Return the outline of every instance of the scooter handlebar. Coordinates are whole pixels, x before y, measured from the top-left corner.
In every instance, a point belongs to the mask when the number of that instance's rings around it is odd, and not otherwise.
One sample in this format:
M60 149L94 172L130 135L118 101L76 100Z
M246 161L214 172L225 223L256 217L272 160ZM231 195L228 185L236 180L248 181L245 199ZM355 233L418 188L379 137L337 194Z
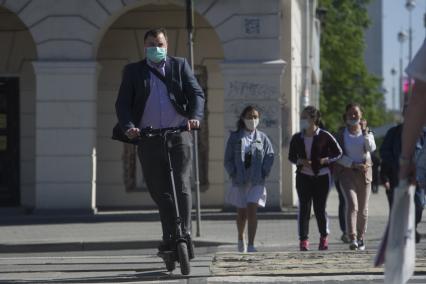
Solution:
M140 136L153 136L160 135L158 136L174 133L178 133L186 131L190 131L189 130L187 126L179 126L181 127L177 127L159 128L155 129L151 127L148 127L140 129ZM193 130L200 130L200 128L191 128L191 132Z

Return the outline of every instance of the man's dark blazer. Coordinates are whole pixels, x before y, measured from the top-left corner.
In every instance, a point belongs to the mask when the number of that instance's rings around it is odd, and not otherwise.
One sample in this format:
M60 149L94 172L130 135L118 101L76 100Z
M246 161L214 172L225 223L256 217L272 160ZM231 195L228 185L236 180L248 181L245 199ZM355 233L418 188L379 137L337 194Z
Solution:
M149 67L145 59L139 62L126 65L123 72L123 76L115 106L118 123L113 131L113 138L125 142L130 142L124 134L129 128L138 127L143 114L147 99L150 93L150 76L155 76L149 71ZM172 104L178 113L187 118L201 120L204 113L204 104L205 100L203 91L199 85L190 67L184 58L172 57L167 56L165 67L165 76L168 93Z
M403 123L393 127L388 130L385 136L382 144L380 148L380 156L382 160L381 165L380 175L382 183L389 182L392 189L396 187L399 181L398 177L399 169L399 159L401 152L402 146L401 141L402 137L402 133Z

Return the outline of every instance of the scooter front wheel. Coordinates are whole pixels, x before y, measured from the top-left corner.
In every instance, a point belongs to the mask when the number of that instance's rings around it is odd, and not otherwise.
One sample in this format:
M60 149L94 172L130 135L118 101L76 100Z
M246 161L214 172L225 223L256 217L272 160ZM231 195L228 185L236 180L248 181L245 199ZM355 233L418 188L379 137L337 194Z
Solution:
M190 274L190 265L188 253L187 244L184 242L179 242L177 245L177 249L180 266L181 271L182 275L186 275Z

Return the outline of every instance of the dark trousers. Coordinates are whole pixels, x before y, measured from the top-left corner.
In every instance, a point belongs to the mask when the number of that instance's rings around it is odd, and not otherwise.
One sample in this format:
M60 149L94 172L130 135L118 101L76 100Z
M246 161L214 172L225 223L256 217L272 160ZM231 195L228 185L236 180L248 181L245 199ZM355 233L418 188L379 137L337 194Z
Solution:
M163 138L159 136L142 138L138 149L138 154L141 162L142 170L150 195L158 207L163 231L163 239L165 240L176 237L176 211L173 199L172 186L166 148L164 147ZM182 229L184 234L190 233L191 225L191 211L192 205L191 192L190 173L192 162L192 137L190 132L184 132L180 133L168 135L167 144L170 154L180 216L182 221Z
M321 237L324 237L328 235L328 219L326 211L326 203L329 191L329 175L311 176L300 173L296 174L296 185L299 201L299 214L298 218L299 240L307 240L309 233L309 223L311 212L311 207L313 202L314 211L316 218L318 227Z
M414 193L415 213L415 221L416 227L417 229L417 225L421 222L422 218L423 210L425 203L425 199L423 190L417 186L416 185L415 195ZM390 190L386 190L386 193L389 205L389 208L391 208L393 203L393 199L394 187L391 187Z
M342 233L346 233L346 229L345 210L345 201L343 193L339 182L337 181L335 181L335 185L338 195L339 203L338 210L339 226L342 232Z

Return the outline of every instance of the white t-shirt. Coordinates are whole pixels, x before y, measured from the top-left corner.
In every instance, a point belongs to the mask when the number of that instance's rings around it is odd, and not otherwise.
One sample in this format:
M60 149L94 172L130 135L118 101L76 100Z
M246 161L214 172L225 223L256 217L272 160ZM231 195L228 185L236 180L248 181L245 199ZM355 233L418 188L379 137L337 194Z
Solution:
M306 155L308 160L311 160L311 153L313 141L313 136L304 136L304 140L305 148ZM301 173L311 176L315 176L314 172L313 171L311 168L303 167L301 171ZM318 175L324 175L330 173L328 166L320 169Z
M244 148L244 152L246 153L250 151L251 151L252 144L255 137L255 131L250 132L248 131L244 131L244 138L243 136L242 141Z
M346 151L346 155L350 157L354 163L361 163L365 162L366 158L365 148L364 147L365 143L365 139L361 131L355 134L351 134L347 129L345 129L344 134L344 143Z
M422 46L406 69L406 73L412 78L426 82L426 38Z

